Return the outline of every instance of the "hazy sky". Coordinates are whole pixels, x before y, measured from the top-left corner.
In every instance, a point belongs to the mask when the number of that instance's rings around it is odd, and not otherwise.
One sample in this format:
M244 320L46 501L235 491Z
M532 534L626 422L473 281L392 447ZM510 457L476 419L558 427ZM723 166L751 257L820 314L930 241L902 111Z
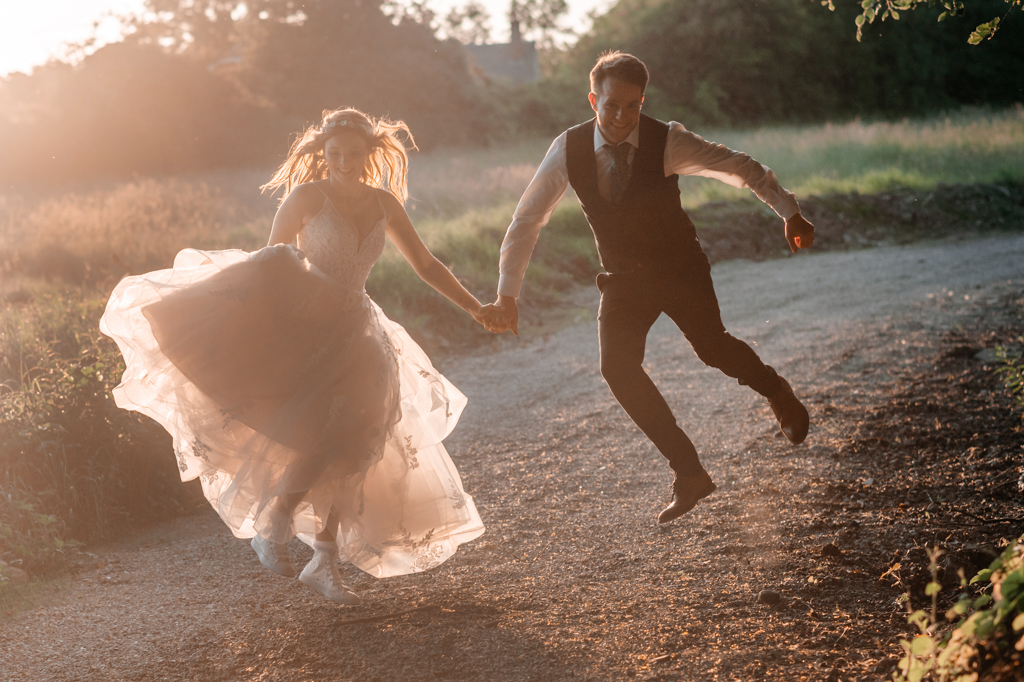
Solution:
M107 41L116 40L120 34L118 22L104 17L112 12L119 13L136 12L142 9L143 0L0 0L0 76L13 71L26 71L52 57L64 57L65 51L64 44L84 41L93 35L93 24L100 21L99 37Z
M81 42L93 35L93 24L99 23L98 35L102 43L117 40L119 36L119 23L108 15L140 12L144 0L0 0L0 76L16 71L27 71L51 57L63 58L66 53L65 44ZM481 0L491 14L492 41L503 42L508 39L508 23L505 17L509 4L508 0ZM569 0L570 16L567 23L585 30L588 24L586 14L596 8L603 8L611 4L611 0ZM428 0L428 5L442 15L451 7L465 4L465 0Z

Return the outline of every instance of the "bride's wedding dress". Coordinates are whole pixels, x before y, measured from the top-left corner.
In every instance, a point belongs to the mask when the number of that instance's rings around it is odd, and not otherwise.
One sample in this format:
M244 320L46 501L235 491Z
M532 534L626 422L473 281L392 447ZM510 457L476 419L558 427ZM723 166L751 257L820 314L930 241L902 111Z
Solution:
M442 443L458 421L467 399L440 374L404 329L386 317L364 292L364 282L385 248L384 217L363 240L328 199L323 208L298 234L298 247L279 245L252 252L182 250L172 269L124 278L111 295L100 328L117 342L128 366L113 396L118 406L151 416L174 437L174 451L183 481L200 478L206 498L238 538L261 537L284 543L297 535L309 544L330 518L342 557L372 575L382 577L427 570L449 558L459 545L484 533L482 521ZM290 515L280 500L306 492Z

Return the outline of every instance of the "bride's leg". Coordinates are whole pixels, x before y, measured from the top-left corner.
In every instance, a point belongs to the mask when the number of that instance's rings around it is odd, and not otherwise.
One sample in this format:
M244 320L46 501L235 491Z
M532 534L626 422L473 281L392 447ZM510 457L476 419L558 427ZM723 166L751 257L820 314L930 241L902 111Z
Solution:
M294 567L289 558L287 542L277 542L281 538L267 537L258 533L251 540L251 546L256 553L262 565L275 573L288 577L294 576L296 572ZM271 512L270 535L274 536L274 525L283 523L281 519L291 519L291 514L305 493L301 493L290 507L286 506L291 502L282 503L280 498Z
M291 493L287 493L278 497L275 507L277 512L283 516L290 518L293 516L295 510L304 497L308 494L309 490L305 490Z
M327 516L323 529L316 533L315 538L317 541L330 542L336 542L336 534L335 529L338 527L339 521L337 517L333 510Z
M397 392L388 358L377 339L366 337L356 342L350 349L351 357L360 360L345 370L344 391L337 394L333 400L327 425L319 441L320 446L330 448L318 452L303 465L288 473L282 489L296 488L300 490L279 495L273 511L283 521L291 522L297 507L315 486L340 486L335 492L335 503L324 519L324 525L315 535L314 556L301 573L299 580L337 602L347 604L359 604L359 597L343 584L337 566L340 551L335 537L342 518L349 518L355 511L354 497L349 499L358 487L346 485L362 475L375 460L374 454L382 450L389 426L397 409Z
M275 531L275 526L290 525L296 508L309 491L295 492L279 496L275 502L272 510L269 530L271 537L266 537L260 534L253 537L250 544L257 555L262 565L270 570L287 577L295 576L296 571L289 558L287 542L281 542L281 537ZM316 537L320 539L319 532Z
M342 604L356 605L361 602L359 596L343 583L338 568L339 551L334 530L337 526L337 520L333 510L328 515L323 529L317 533L313 545L314 553L313 557L303 570L299 577L300 581L319 592L329 599Z
M275 504L275 512L279 519L290 519L294 516L295 510L309 492L308 490L284 494L278 497ZM334 529L339 525L339 519L332 508L325 519L323 528L315 534L315 540L334 540L336 536Z

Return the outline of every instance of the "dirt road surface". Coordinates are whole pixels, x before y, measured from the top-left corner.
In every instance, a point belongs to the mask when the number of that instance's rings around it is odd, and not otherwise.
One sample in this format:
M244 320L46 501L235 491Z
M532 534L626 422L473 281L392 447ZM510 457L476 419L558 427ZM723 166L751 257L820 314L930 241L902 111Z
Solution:
M795 257L761 263L732 261L713 268L726 327L749 342L805 396L812 415L812 435L798 448L781 439L764 399L701 364L670 321L662 317L650 334L646 364L720 487L715 494L679 521L659 527L654 516L670 497L671 471L616 404L598 373L596 323L588 320L542 339L445 362L442 370L471 400L448 446L487 525L487 533L433 572L380 581L347 567L346 580L365 597L362 607L337 607L298 583L261 569L247 542L234 539L211 511L166 523L123 545L97 550L102 560L43 602L0 625L0 680L567 680L883 679L894 667L895 637L906 629L896 590L878 579L893 554L950 534L918 523L889 522L876 526L855 501L829 505L855 485L877 487L901 474L841 456L860 426L849 420L882 406L901 385L928 377L943 334L997 302L1024 279L1024 235ZM846 559L825 561L821 548L832 543ZM310 552L296 541L291 554L300 566ZM758 603L762 590L778 593L778 603ZM582 301L593 318L597 292Z

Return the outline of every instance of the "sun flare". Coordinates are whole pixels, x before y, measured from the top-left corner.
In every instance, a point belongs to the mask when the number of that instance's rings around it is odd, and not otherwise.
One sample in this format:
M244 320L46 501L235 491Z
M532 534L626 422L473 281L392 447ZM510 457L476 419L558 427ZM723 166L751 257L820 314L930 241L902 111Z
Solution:
M85 42L94 36L100 44L118 40L121 34L121 22L114 16L140 13L143 9L143 0L12 0L0 4L0 76L19 71L26 72L52 58L64 58L68 53L69 46Z

